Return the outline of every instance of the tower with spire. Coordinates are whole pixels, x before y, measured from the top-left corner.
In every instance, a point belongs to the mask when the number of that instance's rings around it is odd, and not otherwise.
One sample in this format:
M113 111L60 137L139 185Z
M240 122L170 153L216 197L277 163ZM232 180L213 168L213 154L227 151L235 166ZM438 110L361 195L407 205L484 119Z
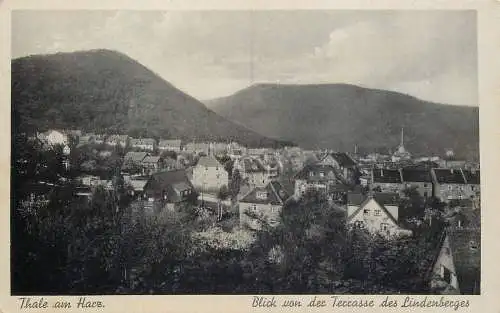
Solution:
M406 149L404 146L404 129L402 126L401 131L400 143L398 147L398 148L394 153L392 157L393 162L404 160L408 160L411 159L411 155Z

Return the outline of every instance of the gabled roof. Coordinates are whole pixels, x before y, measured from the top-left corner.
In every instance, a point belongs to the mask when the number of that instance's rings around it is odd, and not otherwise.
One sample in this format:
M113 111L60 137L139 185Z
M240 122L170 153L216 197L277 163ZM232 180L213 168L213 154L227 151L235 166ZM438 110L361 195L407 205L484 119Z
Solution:
M404 182L426 182L430 183L432 182L432 178L431 174L429 170L419 169L413 169L403 168L405 169L401 169L401 173L403 181Z
M142 163L158 163L160 161L161 157L159 156L146 156L142 161Z
M277 181L269 182L265 187L256 187L253 189L240 200L240 202L249 203L262 204L283 205L284 203L290 196L283 186ZM266 199L259 198L257 193L266 193L267 195Z
M440 184L465 184L465 178L462 173L463 172L459 169L445 169L442 168L438 169L432 169L432 174L436 182Z
M356 163L350 156L343 152L339 152L337 153L332 153L330 154L338 163L341 167L345 167L348 168L356 166Z
M401 184L402 182L401 174L399 170L395 169L373 169L372 172L373 183L396 183Z
M467 184L475 184L479 185L480 183L480 171L478 170L462 170L464 176Z
M295 174L294 178L297 179L312 179L312 178L309 173L311 172L315 173L315 176L317 176L316 174L321 172L325 173L325 177L327 176L329 172L333 172L333 173L335 177L335 167L331 165L321 164L310 164L305 166L299 171L299 172Z
M370 195L365 197L365 199L359 206L347 219L349 221L361 211L366 205L369 201L374 200L381 208L390 219L397 225L399 225L398 221L395 219L393 215L389 212L385 206L386 205L396 205L396 194L375 193L377 194Z
M452 252L456 272L460 290L462 294L478 294L480 286L481 248L481 238L480 229L476 228L448 228L447 232Z
M178 202L182 201L181 197L177 193L177 192L189 189L194 191L194 188L187 176L185 170L181 169L177 170L165 171L152 174L150 178L144 188L144 189L149 196L161 197L164 191L165 191L169 202Z
M203 156L198 160L197 165L199 165L207 167L223 167L223 166L215 157L211 156Z
M243 169L245 173L249 173L266 172L266 170L262 163L255 159L251 158L245 158L240 161L240 163L243 167Z
M133 162L142 162L149 154L146 152L138 152L133 151L126 153L124 157L124 162L130 161Z
M148 180L142 179L132 179L127 182L129 183L134 190L135 191L143 191L146 184L147 184Z

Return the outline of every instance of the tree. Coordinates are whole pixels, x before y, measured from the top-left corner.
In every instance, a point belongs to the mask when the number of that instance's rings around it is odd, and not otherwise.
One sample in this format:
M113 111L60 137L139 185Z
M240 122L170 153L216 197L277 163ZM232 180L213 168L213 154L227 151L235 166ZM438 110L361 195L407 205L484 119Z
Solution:
M426 200L421 196L416 187L411 187L403 189L404 198L401 203L399 207L400 213L401 218L412 218L412 217L420 219L424 217L426 202Z
M247 265L250 277L258 282L256 286L246 286L248 292L263 291L267 292L308 293L327 292L331 291L331 281L342 278L343 266L341 256L345 241L345 228L343 224L343 212L330 206L327 200L320 193L307 193L299 202L289 201L283 208L281 216L282 222L277 228L264 227L251 251L248 261L251 265ZM269 262L269 258L277 249L280 253L279 262L275 263Z
M242 182L242 178L240 173L238 169L235 169L232 174L229 188L230 194L232 199L236 199L237 196L240 191L241 186Z

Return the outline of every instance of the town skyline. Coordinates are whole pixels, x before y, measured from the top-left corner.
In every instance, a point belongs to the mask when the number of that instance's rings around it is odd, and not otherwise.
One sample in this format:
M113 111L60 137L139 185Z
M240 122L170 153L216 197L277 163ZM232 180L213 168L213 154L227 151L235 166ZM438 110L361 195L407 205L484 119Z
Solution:
M473 11L442 12L420 11L307 11L260 11L252 13L243 11L155 12L124 11L54 12L39 12L20 11L13 14L13 32L20 35L13 38L12 47L13 58L31 55L99 49L115 50L126 54L137 60L180 89L200 100L204 100L227 96L257 83L304 84L347 83L375 89L384 89L408 94L424 100L443 103L474 106L478 105L477 84L476 17ZM368 58L365 51L372 51Z

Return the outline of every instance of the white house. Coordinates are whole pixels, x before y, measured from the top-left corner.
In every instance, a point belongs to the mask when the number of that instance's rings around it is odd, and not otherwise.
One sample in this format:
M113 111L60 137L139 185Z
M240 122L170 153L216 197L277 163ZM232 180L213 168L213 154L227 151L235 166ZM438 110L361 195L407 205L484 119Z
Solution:
M152 138L141 138L137 139L131 138L130 141L130 147L137 148L144 150L152 151L155 149L156 145L156 140Z
M158 146L159 150L164 151L169 151L180 152L181 150L181 140L179 139L172 139L168 140L160 140Z
M229 175L222 164L213 156L202 156L192 170L192 182L196 189L201 190L205 192L212 191L218 191L223 186L228 186Z
M379 234L388 239L412 234L411 230L404 229L398 222L399 214L399 198L397 194L389 193L377 193L366 196L359 194L349 194L347 204L347 223L350 227L364 229L373 234Z
M63 154L67 156L68 155L72 152L71 151L70 147L66 144L65 146L64 144L63 150Z

